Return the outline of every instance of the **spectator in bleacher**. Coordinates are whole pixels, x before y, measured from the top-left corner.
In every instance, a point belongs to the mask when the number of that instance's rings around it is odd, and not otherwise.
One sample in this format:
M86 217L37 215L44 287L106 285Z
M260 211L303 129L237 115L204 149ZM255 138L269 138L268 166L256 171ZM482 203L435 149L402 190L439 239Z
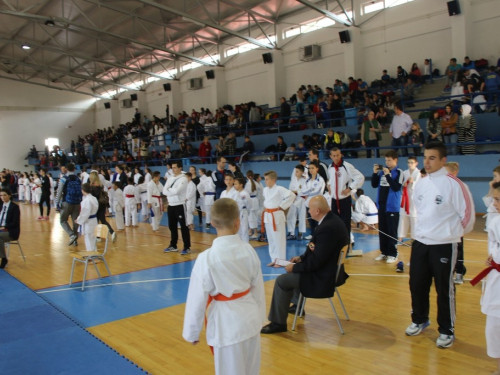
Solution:
M305 158L307 155L307 148L305 147L303 142L299 142L296 149L297 154L297 158Z
M384 69L381 78L380 88L384 88L387 89L389 84L390 84L390 77L388 74L387 70Z
M481 88L481 91L487 91L487 108L489 109L495 100L495 96L498 98L500 95L493 92L500 90L500 77L496 71L494 66L490 66L488 74L485 77L484 82Z
M287 152L286 153L282 159L282 161L293 161L296 157L295 150L296 152L296 146L293 142L289 147L288 146L285 152Z
M216 144L216 148L215 155L218 156L223 156L224 154L225 144L224 146L225 140L225 139L223 135L219 135L218 138L219 138L219 142Z
M375 114L377 114L379 110L380 106L384 105L383 104L383 102L378 93L374 93L372 96L372 106L371 108Z
M431 110L429 118L427 122L426 128L428 135L427 142L438 141L443 142L442 135L441 121L439 117L439 112L436 110Z
M451 104L447 104L445 108L445 113L441 120L441 124L443 139L445 144L456 144L458 140L457 127L458 115L452 112L452 108ZM448 148L448 155L457 155L457 145L453 145Z
M232 156L236 155L236 141L235 134L234 132L230 132L224 141L224 154L227 155Z
M392 120L390 128L390 132L392 139L391 144L396 152L398 152L400 146L407 146L408 142L408 132L410 132L413 121L410 116L403 112L402 104L398 101L395 105L395 115ZM402 152L402 156L408 156L408 149L403 147Z
M201 142L199 148L198 152L198 156L201 158L201 162L204 164L209 162L211 154L212 146L210 142L208 137L204 137L202 144Z
M317 103L318 97L317 97L312 89L308 89L307 102L310 113L311 112L312 114L314 105Z
M283 97L279 100L281 101L280 112L280 116L282 119L282 123L284 124L288 124L290 119L289 118L291 115L291 110L290 105L289 105L284 97Z
M278 136L277 139L276 152L278 153L277 155L277 159L278 161L282 159L284 157L282 156L284 155L280 154L285 152L287 148L287 144L285 143L283 138L282 136Z
M295 96L296 100L296 112L300 115L298 116L303 116L304 112L304 97L303 93L301 89L299 89L296 94Z
M314 94L318 97L323 96L323 91L318 85L314 85Z
M244 154L246 152L249 154L253 154L255 151L255 147L253 142L251 141L249 136L247 134L244 138L244 142L242 150Z
M340 96L338 94L334 93L334 94L329 102L328 109L330 113L330 117L333 121L333 127L339 127L343 124L341 124L341 119L342 119L344 115L342 105L340 100Z
M381 134L382 128L379 122L375 118L375 113L371 110L368 115L367 120L363 122L360 129L361 137L361 142L362 146L367 147L366 154L367 154L367 158L371 158L372 150L368 148L379 147L379 142L381 139ZM378 158L379 156L379 151L377 148L375 151L375 157Z
M409 144L414 145L413 149L415 157L416 156L421 156L421 150L425 142L424 139L424 135L422 130L418 122L413 122L411 130L408 136L409 138Z
M396 84L399 86L401 86L405 84L407 80L408 76L408 73L400 66L398 66L397 69L397 73Z
M465 70L476 69L475 62L470 60L469 57L470 56L466 56L462 65L463 67L464 72Z
M388 112L393 113L395 109L393 98L391 96L387 96L385 102L385 108Z
M352 101L354 101L356 98L356 94L358 90L358 83L353 77L349 77L348 79L349 83L348 88L348 93Z
M414 83L412 78L408 76L407 82L404 86L403 94L404 96L404 101L410 101L414 100L414 95L415 83ZM411 103L410 103L405 104L409 107L415 107L415 104Z
M471 114L472 109L470 105L465 104L461 106L461 115L458 120L458 143L471 143L475 142L475 136L477 127L475 118ZM473 145L468 145L460 146L460 150L462 155L474 155L476 152L476 145L472 144Z
M450 87L456 82L458 77L458 73L462 71L462 66L461 64L457 64L457 62L456 58L452 58L451 60L450 58L450 63L446 69L445 74L447 77L447 86Z
M422 75L417 63L413 63L410 71L409 78L411 78L413 82L417 83L420 82L421 77Z
M135 108L135 110L134 119L135 123L140 124L141 120L141 113L140 113L138 108Z
M367 93L369 87L367 83L360 78L357 81L358 84L357 95L360 98L364 97L365 93Z
M167 160L168 160L172 158L171 149L170 151L170 146L166 146L164 153L164 159Z
M431 75L430 66L430 61L429 59L425 59L424 62L422 80L421 80L423 85L424 84L426 83L426 79L429 79Z
M350 98L347 98L344 105L344 113L346 126L350 126L357 125L358 123L357 112L357 108L354 107L351 103L351 102Z
M390 122L390 116L385 107L381 105L380 107L379 105L378 111L375 116L375 118L379 123L382 126Z
M329 156L329 152L332 148L339 147L340 145L340 138L338 134L333 131L331 128L327 130L327 134L324 135L322 139L323 149L328 152L326 154L327 158Z
M319 123L323 126L321 127L326 127L330 126L330 122L331 116L330 112L328 110L328 104L323 95L319 95L318 100L317 108L319 115L319 120L324 120Z
M252 126L258 127L259 124L258 123L260 120L260 115L258 110L256 107L255 103L252 102L250 106L249 117L249 122L250 122Z

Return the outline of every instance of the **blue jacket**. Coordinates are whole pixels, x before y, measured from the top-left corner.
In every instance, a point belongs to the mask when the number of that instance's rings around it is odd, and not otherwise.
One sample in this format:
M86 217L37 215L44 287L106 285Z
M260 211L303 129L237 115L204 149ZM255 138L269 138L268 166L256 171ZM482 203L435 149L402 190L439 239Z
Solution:
M403 179L403 171L395 166L390 172L390 176L387 176L384 182L384 186L389 188L386 205L386 212L400 212L401 196L401 191ZM379 201L381 185L381 180L383 176L383 171L379 171L378 173L373 173L371 182L374 189L378 187L377 194L377 198L376 200L377 208L380 208L380 203ZM385 183L386 180L387 186Z

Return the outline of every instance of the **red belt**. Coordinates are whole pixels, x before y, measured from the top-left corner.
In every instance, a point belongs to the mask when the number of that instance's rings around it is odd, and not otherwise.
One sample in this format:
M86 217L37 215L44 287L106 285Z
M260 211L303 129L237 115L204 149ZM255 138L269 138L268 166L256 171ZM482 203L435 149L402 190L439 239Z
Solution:
M400 207L405 209L406 214L409 215L410 213L409 207L410 205L409 197L408 193L408 189L406 185L403 187L402 194L402 198Z
M135 195L125 195L127 199L128 198L135 198Z
M229 297L227 297L221 294L218 294L214 296L209 295L206 307L207 310L212 301L213 300L226 302L227 301L235 300L240 298L250 293L250 288L245 291L240 293L236 293ZM210 346L210 351L211 349L212 354L214 354L213 348L214 347ZM207 319L205 315L205 328L207 325Z
M274 212L280 211L282 209L278 208L274 208L276 209L264 209L263 213L262 211L261 221L262 225L261 226L261 232L263 233L265 232L264 217L264 216L266 212L271 214L272 217L273 229L275 231L277 230L274 216Z
M164 213L163 212L163 206L161 196L157 195L152 195L153 198L157 198L159 200L160 208L160 212Z
M500 265L491 260L490 264L492 265L490 266L479 273L475 278L470 281L470 282L474 287L480 281L488 275L490 271L495 270L499 272L500 272Z

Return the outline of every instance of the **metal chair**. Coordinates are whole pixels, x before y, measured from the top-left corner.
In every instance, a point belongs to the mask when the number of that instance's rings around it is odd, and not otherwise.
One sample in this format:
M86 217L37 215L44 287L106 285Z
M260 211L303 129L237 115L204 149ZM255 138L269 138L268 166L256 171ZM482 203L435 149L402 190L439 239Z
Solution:
M10 250L10 245L17 245L19 248L21 254L23 258L24 262L26 262L26 260L21 246L19 240L17 240L8 242L5 243L6 251L7 258L9 258Z
M299 297L292 327L292 331L295 331L297 319L298 316L301 317L303 316L304 308L306 301L306 297L304 297L300 293ZM339 255L337 266L337 271L335 283L338 279L341 267L344 263L348 249L349 245L346 245L341 251ZM328 299L330 303L341 333L344 334L344 331L338 316L336 309L334 305L331 296ZM350 320L344 305L337 287L335 287L335 294L337 295L347 320ZM299 308L300 310L300 316L299 313Z
M100 224L95 227L94 233L96 240L94 244L94 251L84 251L70 254L73 259L70 280L69 285L71 288L74 273L74 269L76 262L84 263L85 265L81 291L84 291L88 264L91 261L95 268L98 275L99 279L102 279L101 275L96 265L96 260L102 260L107 270L110 279L113 284L112 276L110 270L106 261L105 256L107 251L109 240L109 228L105 225ZM104 252L97 251L97 238L105 238Z

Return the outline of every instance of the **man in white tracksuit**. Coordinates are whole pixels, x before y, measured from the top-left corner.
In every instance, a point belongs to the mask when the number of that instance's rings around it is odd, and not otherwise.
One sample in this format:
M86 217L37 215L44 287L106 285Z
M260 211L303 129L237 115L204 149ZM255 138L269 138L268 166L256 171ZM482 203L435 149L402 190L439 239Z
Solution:
M438 330L440 334L435 344L440 348L447 348L452 346L454 339L455 311L455 289L453 281L453 275L457 258L458 244L465 233L470 232L474 226L475 216L473 201L469 191L463 182L448 173L444 166L446 162L446 147L441 143L427 143L424 154L424 165L427 172L427 177L421 179L415 187L413 199L417 212L417 219L415 231L415 240L412 245L410 276L410 288L412 300L412 324L406 328L406 334L410 336L418 335L423 329L429 325L429 295L433 277L437 294L438 308Z

